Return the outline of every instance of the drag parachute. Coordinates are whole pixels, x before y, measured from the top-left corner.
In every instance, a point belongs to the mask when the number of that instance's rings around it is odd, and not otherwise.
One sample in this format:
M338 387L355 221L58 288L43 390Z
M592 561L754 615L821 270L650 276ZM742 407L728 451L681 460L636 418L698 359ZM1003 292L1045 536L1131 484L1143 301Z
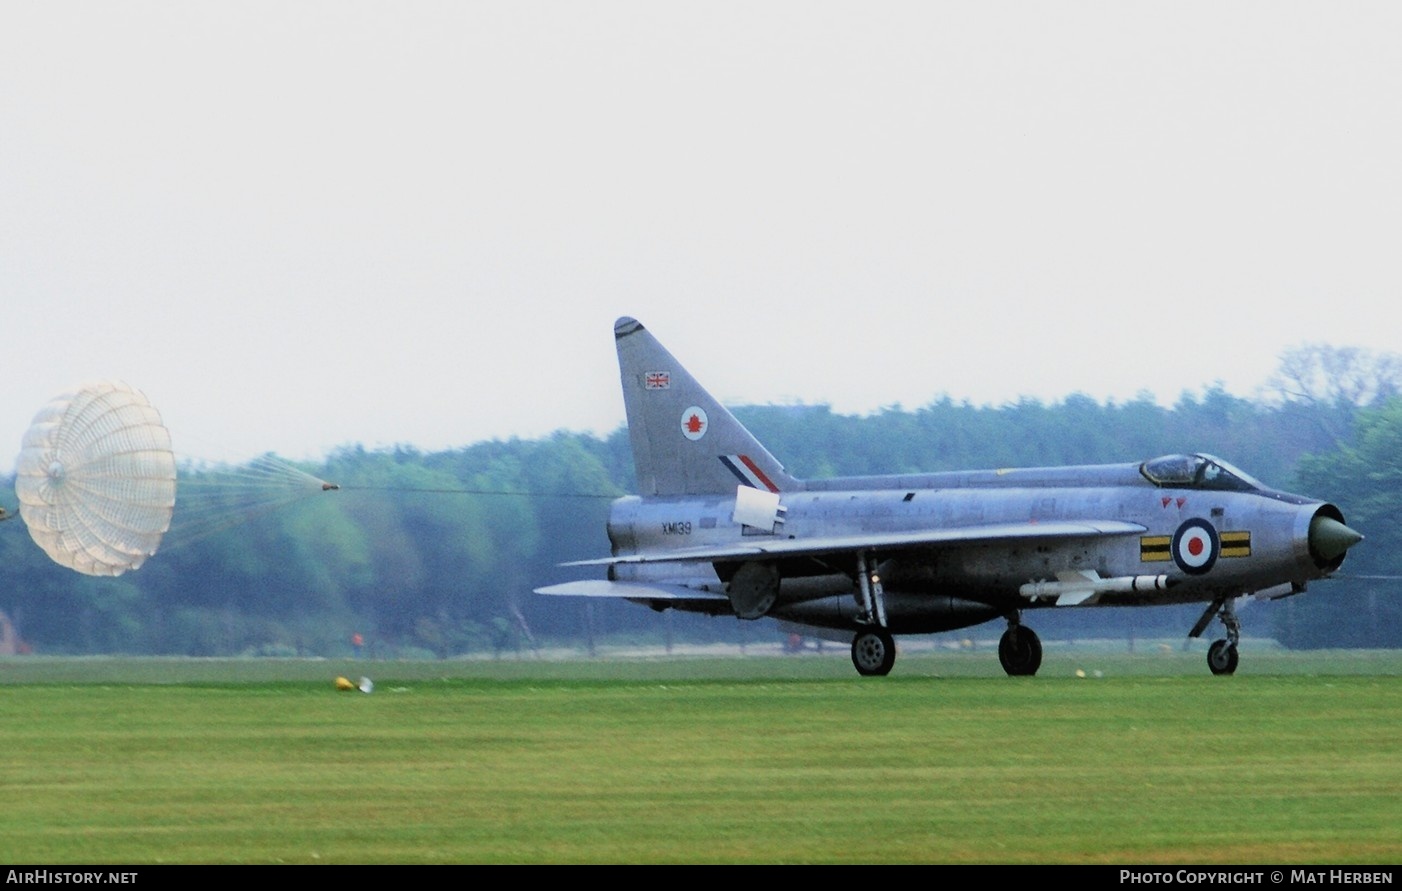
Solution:
M56 563L91 576L114 576L138 567L155 552L171 522L175 502L176 466L169 433L160 416L142 393L121 382L105 381L86 385L55 398L37 413L24 437L17 465L16 487L21 515L33 539Z

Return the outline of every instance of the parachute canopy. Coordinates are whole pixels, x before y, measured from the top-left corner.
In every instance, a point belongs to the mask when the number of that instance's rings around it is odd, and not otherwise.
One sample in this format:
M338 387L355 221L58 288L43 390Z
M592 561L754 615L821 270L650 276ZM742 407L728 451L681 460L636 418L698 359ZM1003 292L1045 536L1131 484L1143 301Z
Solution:
M32 537L55 562L90 576L115 576L139 567L157 548L171 521L175 501L176 466L169 433L159 414L142 393L119 381L92 382L52 400L37 413L25 435L17 465L16 489L22 517Z

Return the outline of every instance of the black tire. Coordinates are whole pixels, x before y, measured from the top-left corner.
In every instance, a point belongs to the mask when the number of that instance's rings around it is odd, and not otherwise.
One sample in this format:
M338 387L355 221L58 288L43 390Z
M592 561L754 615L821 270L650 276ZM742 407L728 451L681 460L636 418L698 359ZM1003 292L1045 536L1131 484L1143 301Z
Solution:
M1238 648L1225 639L1219 639L1210 646L1207 657L1209 668L1214 675L1230 675L1234 673L1237 667L1239 659Z
M894 641L890 634L884 631L860 631L854 638L852 644L852 661L858 673L864 676L883 676L889 673L895 661L895 648Z
M1040 666L1042 658L1042 647L1039 638L1032 629L1021 625L1011 625L1004 633L999 644L999 659L1006 673L1011 676L1034 676Z

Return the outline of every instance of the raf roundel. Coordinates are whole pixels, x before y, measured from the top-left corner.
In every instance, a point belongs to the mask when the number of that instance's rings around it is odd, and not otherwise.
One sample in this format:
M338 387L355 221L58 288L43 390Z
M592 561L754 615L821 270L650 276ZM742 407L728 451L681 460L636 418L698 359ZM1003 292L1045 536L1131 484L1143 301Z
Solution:
M1177 566L1184 572L1191 575L1199 575L1208 572L1215 563L1220 553L1220 539L1213 525L1204 519L1191 519L1184 522L1174 534L1171 546L1172 556Z
M680 421L681 431L688 440L695 441L700 440L705 434L708 428L708 419L705 411L698 406L690 406L683 412Z

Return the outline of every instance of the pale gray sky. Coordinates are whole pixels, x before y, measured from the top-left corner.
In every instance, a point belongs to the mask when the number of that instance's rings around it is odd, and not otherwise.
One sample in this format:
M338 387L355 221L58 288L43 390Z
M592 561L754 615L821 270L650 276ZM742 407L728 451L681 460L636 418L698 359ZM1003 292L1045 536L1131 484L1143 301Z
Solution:
M1166 403L1215 383L1252 396L1287 347L1308 341L1402 352L1402 4L1386 2L530 2L23 2L0 0L0 266L6 382L0 389L0 470L8 470L31 417L49 397L89 377L121 378L147 392L186 455L314 457L345 443L439 448L563 429L609 432L624 421L610 328L617 315L636 315L724 401L827 403L846 413L925 404L943 394L996 405L1026 395L1052 402L1073 392L1122 401L1144 390Z

